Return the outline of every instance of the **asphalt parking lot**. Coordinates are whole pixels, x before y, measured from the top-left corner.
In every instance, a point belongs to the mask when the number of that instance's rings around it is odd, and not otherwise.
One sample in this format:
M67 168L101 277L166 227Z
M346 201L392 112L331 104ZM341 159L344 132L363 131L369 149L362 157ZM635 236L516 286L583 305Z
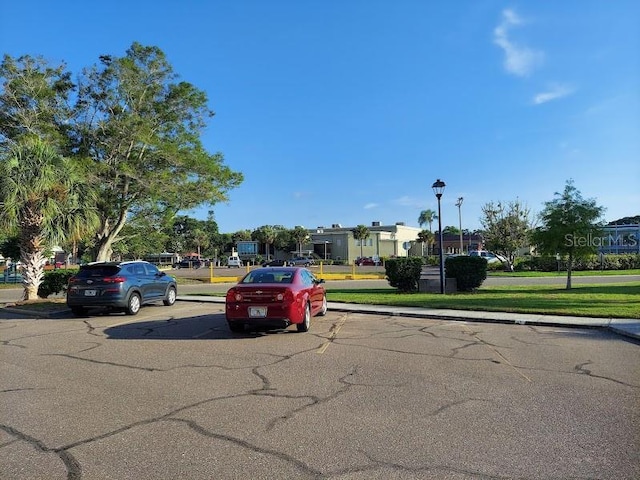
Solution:
M226 327L221 304L179 302L173 307L147 306L135 317L113 314L79 318L32 319L7 312L0 313L0 478L23 479L148 479L333 478L339 479L596 478L640 478L640 349L638 343L604 331L511 325L480 324L330 311L326 317L314 317L310 333L300 334L290 330L232 335Z

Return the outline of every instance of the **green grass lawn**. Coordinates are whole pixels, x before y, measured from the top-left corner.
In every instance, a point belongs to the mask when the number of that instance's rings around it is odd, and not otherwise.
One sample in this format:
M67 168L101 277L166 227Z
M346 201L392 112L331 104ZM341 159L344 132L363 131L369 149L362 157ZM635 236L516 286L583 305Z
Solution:
M555 272L539 272L535 271L519 272L490 271L486 274L491 277L562 277L566 278L567 274L566 269L565 271ZM572 272L572 277L601 276L640 275L640 269L632 269L628 270L596 270L576 271Z
M483 287L476 292L444 295L429 293L401 294L391 289L364 290L348 289L331 289L327 291L328 301L367 304L451 309L563 315L622 318L640 318L640 282L616 284L579 285L567 291L563 286L509 286Z

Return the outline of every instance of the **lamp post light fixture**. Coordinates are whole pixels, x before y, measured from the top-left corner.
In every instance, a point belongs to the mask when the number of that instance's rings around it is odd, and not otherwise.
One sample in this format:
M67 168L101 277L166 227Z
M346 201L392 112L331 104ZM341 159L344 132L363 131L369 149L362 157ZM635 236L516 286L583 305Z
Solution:
M460 254L464 254L463 237L462 227L461 216L461 206L463 202L463 197L458 197L458 199L455 205L458 207L459 213L459 220L460 240Z
M444 262L443 249L443 234L442 230L441 209L441 198L445 188L446 184L438 178L433 184L432 187L438 201L438 216L439 238L439 252L440 274L440 293L445 294Z

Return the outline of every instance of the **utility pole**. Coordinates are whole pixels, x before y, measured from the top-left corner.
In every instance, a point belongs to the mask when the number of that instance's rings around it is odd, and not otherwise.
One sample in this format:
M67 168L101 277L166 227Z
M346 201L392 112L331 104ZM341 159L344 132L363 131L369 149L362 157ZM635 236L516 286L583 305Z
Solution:
M463 241L462 223L461 218L461 206L463 202L463 197L458 197L457 201L455 205L458 207L459 213L459 219L460 239L460 254L462 254L464 250Z

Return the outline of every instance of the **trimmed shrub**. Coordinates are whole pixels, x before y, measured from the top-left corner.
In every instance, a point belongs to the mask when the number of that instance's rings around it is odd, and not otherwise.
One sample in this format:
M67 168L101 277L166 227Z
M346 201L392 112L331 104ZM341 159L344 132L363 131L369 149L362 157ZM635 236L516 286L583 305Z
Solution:
M78 271L62 269L45 272L43 281L40 285L38 291L38 296L41 298L46 298L53 294L66 293L69 278L73 276Z
M598 255L590 255L584 258L574 259L574 264L572 270L576 271L591 270L617 270L636 269L640 268L640 254L608 254L601 257ZM558 271L567 271L566 258L561 259L559 263L554 256L537 256L518 262L515 266L516 271L541 271L545 272Z
M396 288L401 292L406 293L417 292L422 268L422 257L397 258L389 259L385 262L385 273L390 285Z
M487 259L480 257L456 256L447 258L445 262L445 270L447 278L456 278L457 286L458 291L472 291L480 287L487 276Z

